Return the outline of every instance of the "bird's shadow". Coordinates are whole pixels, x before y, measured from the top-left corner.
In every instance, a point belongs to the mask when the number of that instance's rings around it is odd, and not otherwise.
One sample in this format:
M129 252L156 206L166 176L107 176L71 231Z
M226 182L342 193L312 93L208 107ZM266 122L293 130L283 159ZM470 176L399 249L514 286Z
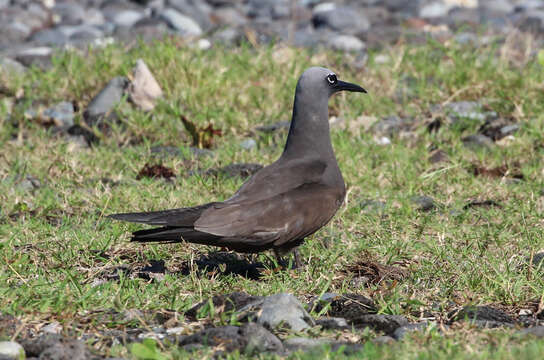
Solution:
M183 275L189 275L192 271L196 271L201 274L214 276L214 274L229 275L237 275L252 280L258 280L261 278L266 267L262 262L256 261L256 257L250 257L240 256L234 253L219 251L214 251L201 255L196 259L185 263L179 273Z

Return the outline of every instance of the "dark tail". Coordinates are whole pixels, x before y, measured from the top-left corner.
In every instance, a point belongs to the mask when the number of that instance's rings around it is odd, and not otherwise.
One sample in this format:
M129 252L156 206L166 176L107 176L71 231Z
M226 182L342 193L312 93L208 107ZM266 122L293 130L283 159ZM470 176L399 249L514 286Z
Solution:
M167 227L153 228L154 229L141 230L134 232L131 241L140 242L149 242L172 243L180 242L184 241L192 243L215 245L220 238L220 237L211 234L200 232L188 227L177 227L165 226Z
M153 225L173 226L186 227L191 227L194 223L207 208L215 203L210 203L193 207L150 212L126 213L114 214L107 216L113 219L131 222L142 223Z

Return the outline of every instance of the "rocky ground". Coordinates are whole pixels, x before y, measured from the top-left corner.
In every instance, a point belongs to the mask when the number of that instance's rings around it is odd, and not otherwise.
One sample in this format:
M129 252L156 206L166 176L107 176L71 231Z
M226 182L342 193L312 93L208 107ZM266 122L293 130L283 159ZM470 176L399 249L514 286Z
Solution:
M117 41L135 43L139 37L146 41L171 36L205 49L216 44L236 45L245 42L256 44L282 41L300 47L324 47L356 53L364 63L366 47L382 47L401 41L425 41L429 35L442 40L453 37L462 42L488 41L488 37L475 36L485 28L485 33L504 37L514 29L541 35L544 29L544 2L537 0L389 0L339 1L299 0L116 0L63 1L51 0L28 1L21 0L1 0L0 5L0 63L19 71L26 66L36 65L45 68L49 66L51 53L57 48L85 48L90 45L98 47Z

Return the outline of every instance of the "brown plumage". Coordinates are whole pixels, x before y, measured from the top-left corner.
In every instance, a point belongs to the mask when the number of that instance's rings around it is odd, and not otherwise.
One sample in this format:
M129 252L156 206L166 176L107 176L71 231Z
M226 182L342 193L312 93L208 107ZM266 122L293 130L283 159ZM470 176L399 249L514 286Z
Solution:
M335 74L327 69L314 67L305 71L298 81L290 130L283 154L277 161L262 169L254 175L230 198L223 202L214 202L194 207L151 212L115 214L109 216L114 219L161 226L157 228L133 232L132 241L147 242L187 242L225 247L235 251L252 253L272 249L277 254L283 254L301 244L305 238L323 227L334 215L342 203L345 195L345 185L331 145L328 121L328 99L334 93L342 90L366 92L363 88L356 85L338 81Z

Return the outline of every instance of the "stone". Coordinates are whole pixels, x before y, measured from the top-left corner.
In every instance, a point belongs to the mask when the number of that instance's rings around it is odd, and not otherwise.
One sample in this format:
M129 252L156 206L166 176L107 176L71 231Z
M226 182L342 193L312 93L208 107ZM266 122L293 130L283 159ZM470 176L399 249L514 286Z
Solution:
M422 322L420 323L410 324L404 325L396 329L392 335L394 339L399 340L403 339L407 334L415 332L419 332L424 330L428 327L428 323Z
M322 3L314 8L312 19L313 26L317 28L325 27L338 32L353 34L365 32L370 29L370 22L366 17L355 8L344 6L337 6L332 3Z
M3 24L0 28L0 48L5 47L9 47L15 43L19 43L25 40L31 33L31 28L21 22L17 21L11 21L7 24Z
M26 175L24 179L18 184L18 187L24 191L32 191L41 187L41 183L40 180L35 177L31 175Z
M140 108L145 111L151 111L155 106L155 101L163 95L162 90L145 63L142 59L137 59L135 68L133 70L133 76L128 88L129 99Z
M35 47L22 50L17 53L15 59L22 64L27 67L35 66L41 69L45 70L51 66L51 61L52 49L49 47Z
M112 112L114 108L121 100L125 92L125 90L129 82L127 78L123 77L115 77L92 99L83 115L88 125L92 126L101 123L104 118L107 117L111 118Z
M240 29L231 27L227 27L213 34L213 39L219 43L231 46L240 44L245 38L245 36Z
M361 40L354 36L350 35L337 35L329 38L328 44L332 49L340 51L349 52L360 52L366 49L366 44Z
M253 139L246 139L239 144L242 149L246 150L250 150L256 148L257 144L255 140Z
M305 330L315 325L314 321L302 305L299 300L292 295L287 293L280 293L263 298L247 305L239 311L248 313L247 318L256 320L256 322L270 329L275 329L279 327L285 326L294 331L300 331Z
M52 107L45 109L42 114L42 117L46 118L47 121L52 122L59 128L63 129L67 129L74 125L74 120L75 114L74 107L72 102L64 101L59 103L58 103Z
M442 1L433 1L420 8L419 15L422 18L436 18L443 17L447 15L450 8L450 6Z
M448 315L452 322L454 321L467 320L471 320L492 321L502 323L513 323L514 321L511 316L504 312L498 309L493 308L489 306L466 306L459 310L450 312Z
M385 135L388 137L392 137L399 134L400 132L407 131L411 128L413 122L412 119L407 119L396 116L388 116L374 123L371 128L374 132L378 134Z
M488 137L484 135L480 134L474 134L465 137L461 139L463 143L464 146L470 148L488 148L492 146L493 146L493 140Z
M316 324L316 325L320 325L323 329L328 329L339 330L348 329L349 327L348 323L347 322L344 318L334 317L323 317L315 320Z
M48 334L35 338L29 338L22 341L21 343L28 357L38 357L41 359L59 359L82 360L88 359L90 356L90 352L86 349L85 345L82 341L74 339L63 338L59 335Z
M521 330L517 332L518 335L527 336L533 336L539 338L544 338L544 326L540 325L541 326L536 326L524 329Z
M436 208L436 204L433 198L423 195L421 196L414 196L409 200L416 205L418 210L423 211L428 211L432 210Z
M76 25L81 24L84 20L86 16L86 11L80 3L73 1L67 1L58 3L54 6L52 10L54 14L60 18L60 23L68 25Z
M473 101L462 101L458 102L454 102L448 103L445 107L445 109L448 114L448 118L453 122L455 122L461 118L465 118L471 120L482 121L486 119L486 114L483 113L481 109L482 105L480 103Z
M17 75L21 75L25 73L26 72L26 68L20 63L19 62L8 57L0 57L0 72L3 73L13 75L13 74Z
M317 347L323 347L331 343L331 341L327 339L321 339L301 337L292 337L284 341L284 346L290 351L300 351L298 350L307 351Z
M354 318L350 320L351 324L358 328L362 328L369 327L377 331L381 331L389 335L394 333L394 331L400 327L408 324L408 320L404 316L398 315L367 314L359 317Z
M226 352L231 352L238 349L244 349L246 345L246 340L239 335L240 328L235 326L222 326L218 327L205 329L192 335L180 338L177 342L179 345L184 347L188 345L198 344L211 347L222 346Z
M42 332L46 334L60 334L60 333L62 330L62 325L59 323L55 321L51 323L50 323L42 328L41 331Z
M251 322L244 325L240 330L241 336L246 339L247 343L244 349L246 353L253 354L258 354L264 352L279 352L283 351L283 344L276 336L259 324Z
M38 45L47 45L58 46L66 44L70 39L62 32L56 29L44 29L39 31L38 31L31 36L29 40Z
M193 19L199 24L202 29L206 31L210 30L213 26L210 18L210 14L213 9L210 5L203 1L195 0L168 0L168 6Z
M0 341L0 358L8 360L25 360L25 352L23 347L19 343L12 341Z
M440 149L437 149L432 152L429 157L429 162L432 164L442 163L445 162L449 162L449 157L446 152Z
M198 36L202 34L202 30L198 23L197 23L192 19L190 17L186 16L171 8L167 8L160 13L160 17L166 21L170 27L178 31L183 35L192 36Z
M144 14L138 11L130 9L123 9L118 12L111 15L111 18L114 24L118 26L122 26L131 27L144 17Z

